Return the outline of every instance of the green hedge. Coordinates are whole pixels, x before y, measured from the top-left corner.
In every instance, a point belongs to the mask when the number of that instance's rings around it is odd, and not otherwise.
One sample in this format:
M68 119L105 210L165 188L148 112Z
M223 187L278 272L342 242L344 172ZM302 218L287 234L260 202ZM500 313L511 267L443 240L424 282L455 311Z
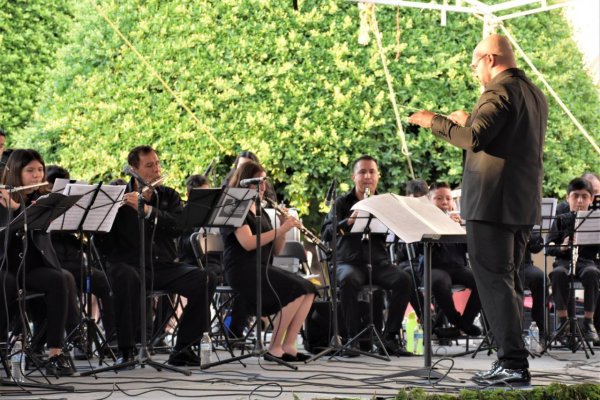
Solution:
M463 400L595 400L600 399L600 386L596 384L587 384L569 385L554 383L547 386L540 387L536 387L530 390L490 389L477 391L469 390L461 390L459 394L455 395L449 394L428 394L422 389L414 389L408 392L402 391L396 396L395 400L454 400L458 399Z
M224 178L237 152L246 148L255 151L268 169L282 197L308 217L308 225L318 226L326 209L322 198L332 177L344 180L343 191L349 188L349 162L362 153L369 153L382 160L382 191L403 192L403 183L410 178L398 139L383 72L374 43L366 47L357 45L358 15L356 4L342 0L304 0L296 13L288 0L192 0L187 2L160 0L134 0L103 3L102 9L194 111L219 144L180 107L88 2L73 3L75 19L67 43L59 52L57 65L44 87L41 102L29 127L18 132L16 145L40 148L50 162L57 162L70 169L75 177L95 180L117 178L129 147L146 142L160 150L169 177L167 183L182 189L186 175L202 172L213 157L219 157L218 175ZM400 47L395 44L396 8L377 7L377 14L401 112L407 117L411 108L425 108L447 113L457 109L470 109L480 93L469 67L471 51L481 36L481 21L463 14L449 14L448 27L439 26L439 13L409 9L400 10ZM508 27L577 117L598 138L600 100L597 91L583 71L582 62L559 11L521 18ZM598 156L552 100L546 152L546 195L562 195L568 179L598 166ZM429 181L446 180L458 185L461 173L461 152L424 132L407 136L416 175ZM399 49L399 61L393 59Z

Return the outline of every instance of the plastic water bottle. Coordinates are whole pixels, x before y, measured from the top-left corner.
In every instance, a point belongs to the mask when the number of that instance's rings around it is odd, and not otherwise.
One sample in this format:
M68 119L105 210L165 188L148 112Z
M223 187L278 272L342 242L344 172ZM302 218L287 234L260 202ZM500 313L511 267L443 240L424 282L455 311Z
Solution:
M415 348L415 332L417 329L417 321L416 314L413 312L409 313L406 325L406 349L409 351L414 352Z
M424 332L420 324L419 324L417 328L414 333L414 349L413 353L416 355L422 355L424 352L423 339L424 341Z
M532 321L532 322L529 328L529 350L532 351L537 352L539 348L539 329L535 321Z
M200 344L200 361L201 365L203 365L211 363L212 346L212 342L208 332L204 332Z
M23 353L22 342L20 341L16 341L13 347L13 353L11 357L11 374L14 382L22 383L25 381L23 373L24 367L24 362L25 358L23 357Z

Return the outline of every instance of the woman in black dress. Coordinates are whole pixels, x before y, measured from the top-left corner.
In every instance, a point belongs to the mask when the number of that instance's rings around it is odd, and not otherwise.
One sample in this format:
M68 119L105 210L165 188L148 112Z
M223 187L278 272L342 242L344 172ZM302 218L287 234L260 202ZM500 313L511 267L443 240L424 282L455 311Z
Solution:
M281 218L281 226L274 230L268 218L261 218L261 252L262 316L278 313L268 351L265 355L266 360L280 359L284 361L305 361L310 356L298 352L295 344L297 336L308 314L317 291L313 284L299 276L276 267L270 266L273 255L279 254L284 246L286 233L293 228L301 225L296 218ZM243 225L238 228L222 229L224 244L224 264L227 281L234 289L238 291L250 310L256 310L256 234L258 230L255 205L253 203ZM248 162L239 167L231 179L229 187L239 187L239 182L245 179L267 177L264 168L255 162ZM258 190L262 199L266 186L264 180L257 185L249 186Z
M61 268L48 233L38 230L29 230L26 241L27 245L25 253L21 232L11 233L8 239L8 246L5 251L3 234L0 259L7 260L6 278L9 283L5 287L9 310L14 305L17 295L17 289L21 284L24 275L26 290L44 293L47 319L46 340L48 351L47 372L52 375L63 376L73 375L74 371L69 361L62 352L68 313L78 315L75 304L72 300L76 294L71 291L75 285L70 274ZM13 151L7 162L2 183L14 187L35 185L45 181L45 167L43 159L37 151L20 149ZM0 225L6 225L10 213L13 218L42 195L41 189L32 188L9 195L5 189L0 189ZM25 259L21 260L24 252Z

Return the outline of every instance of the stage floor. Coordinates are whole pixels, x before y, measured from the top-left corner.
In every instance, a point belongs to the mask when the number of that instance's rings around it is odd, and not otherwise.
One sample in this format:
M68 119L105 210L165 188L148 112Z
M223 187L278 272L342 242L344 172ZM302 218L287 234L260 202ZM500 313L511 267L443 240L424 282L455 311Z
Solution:
M192 367L190 376L164 370L160 372L149 366L128 371L104 372L94 376L51 379L52 385L68 385L74 387L75 393L58 392L33 388L29 394L18 388L0 385L0 398L23 399L76 399L86 400L139 398L150 399L162 399L178 397L220 399L256 399L260 398L299 399L327 399L348 397L370 399L374 396L393 397L399 391L419 387L429 392L457 393L462 389L477 389L469 379L476 371L489 369L496 356L481 352L471 359L471 355L449 358L453 354L464 351L464 341L458 345L440 347L434 346L435 355L433 359L437 372L448 375L446 379L430 382L427 378L411 376L381 379L386 375L417 370L423 367L423 356L395 358L388 362L364 356L354 358L324 357L309 364L298 364L298 371L253 357L244 360L245 367L238 362L216 366L207 370ZM600 348L595 348L596 354L587 359L581 349L576 354L566 350L554 349L540 358L530 359L530 368L532 375L532 387L558 382L568 384L588 382L600 384ZM78 372L89 370L90 366L87 361L77 361ZM168 357L164 353L151 356L154 361L165 362ZM213 352L213 358L226 358L230 355L224 351ZM32 374L33 380L43 381L39 375ZM92 365L97 368L97 360L93 360ZM4 377L4 371L0 371L0 376Z

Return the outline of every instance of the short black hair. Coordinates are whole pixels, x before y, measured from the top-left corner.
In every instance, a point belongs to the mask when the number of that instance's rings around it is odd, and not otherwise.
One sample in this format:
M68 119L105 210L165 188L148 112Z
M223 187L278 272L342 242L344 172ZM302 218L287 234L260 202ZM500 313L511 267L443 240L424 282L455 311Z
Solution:
M375 158L369 155L362 155L355 160L354 161L352 165L352 170L354 171L356 167L359 162L364 160L376 162L375 163L379 168L378 162Z
M580 177L576 177L578 178L575 178L569 182L567 190L567 194L569 194L573 191L578 190L585 190L589 192L592 197L594 195L593 190L593 188L590 182L586 179Z
M46 179L48 182L53 184L57 178L68 179L70 178L70 175L67 169L57 165L50 165L46 167Z
M189 192L190 191L195 188L202 186L209 183L208 179L204 175L196 174L188 177L185 182L186 188Z
M405 192L407 196L421 197L428 194L428 185L424 180L420 179L415 179L407 182L405 188Z
M445 188L451 189L450 185L446 182L441 181L439 182L435 182L430 185L429 190L430 192L438 189Z
M145 155L154 152L158 154L155 149L148 145L142 145L134 148L129 152L127 161L130 166L137 168L139 167L140 155Z

